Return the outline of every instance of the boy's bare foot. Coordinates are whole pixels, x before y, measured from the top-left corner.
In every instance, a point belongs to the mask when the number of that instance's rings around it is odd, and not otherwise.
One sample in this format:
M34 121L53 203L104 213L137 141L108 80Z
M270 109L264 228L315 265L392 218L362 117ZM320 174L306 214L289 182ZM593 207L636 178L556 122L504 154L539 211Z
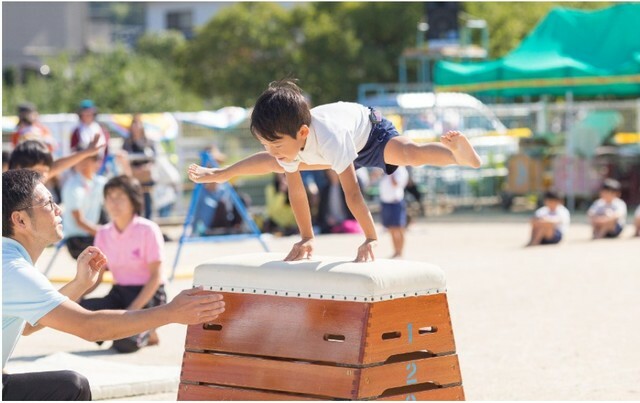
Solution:
M469 166L475 168L480 168L482 161L466 137L458 131L449 131L440 137L440 141L443 145L451 150L455 157L459 165Z
M216 180L216 173L220 169L212 168L208 168L200 166L196 164L191 164L188 169L188 176L190 180L196 183L213 183L211 182L219 183L224 181L222 180Z

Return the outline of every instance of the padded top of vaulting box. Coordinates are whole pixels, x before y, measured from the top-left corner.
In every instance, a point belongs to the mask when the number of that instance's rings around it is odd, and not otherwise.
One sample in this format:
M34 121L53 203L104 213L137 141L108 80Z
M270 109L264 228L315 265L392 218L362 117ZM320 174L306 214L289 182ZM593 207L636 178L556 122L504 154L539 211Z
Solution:
M349 259L336 257L315 257L311 259L291 262L283 262L285 255L276 253L257 253L216 258L196 267L194 275L194 286L203 286L205 290L319 299L349 300L366 302L446 292L445 276L441 269L434 265L422 262L381 259L365 263L355 263Z

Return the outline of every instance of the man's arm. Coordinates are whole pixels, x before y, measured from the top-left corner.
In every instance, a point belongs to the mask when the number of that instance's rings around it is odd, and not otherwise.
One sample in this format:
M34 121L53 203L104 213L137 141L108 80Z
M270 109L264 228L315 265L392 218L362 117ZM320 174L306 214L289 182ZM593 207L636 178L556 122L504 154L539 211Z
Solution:
M107 260L105 256L100 249L94 246L89 246L78 256L77 263L77 270L76 275L73 280L58 290L61 294L66 296L73 301L77 301L85 294L92 291L102 280L103 275ZM27 323L22 334L26 336L40 330L45 327L40 323L34 327Z
M373 249L377 240L377 235L373 219L369 210L365 202L358 184L353 162L346 170L339 174L339 178L345 197L346 202L349 209L364 231L366 239L365 243L358 248L358 253L356 258L356 262L363 262L369 259L374 260Z
M110 340L124 338L171 323L192 324L206 323L215 320L224 310L224 303L222 295L209 292L203 292L201 288L197 289L184 290L168 304L147 309L130 311L122 310L110 310L88 311L73 301L67 300L40 319L39 324L64 332L75 335L89 341Z
M81 210L73 210L71 213L79 228L81 228L92 236L95 236L98 228L98 226L89 222L85 220Z
M77 164L87 158L96 155L104 149L105 145L97 146L97 145L101 137L97 134L87 148L87 149L73 153L68 156L62 157L54 161L49 172L48 177L49 179L54 177Z

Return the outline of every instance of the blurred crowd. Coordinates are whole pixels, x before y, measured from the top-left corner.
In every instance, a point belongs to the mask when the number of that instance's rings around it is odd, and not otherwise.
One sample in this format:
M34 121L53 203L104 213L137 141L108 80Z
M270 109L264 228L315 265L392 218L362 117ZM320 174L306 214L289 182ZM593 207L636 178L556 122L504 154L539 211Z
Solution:
M63 210L63 222L65 230L65 244L74 258L87 246L92 244L99 225L107 223L109 217L105 212L103 191L105 185L110 178L124 174L138 181L142 185L144 201L142 216L148 218L169 216L177 200L179 173L156 143L147 137L140 114L133 114L127 132L124 136L121 149L110 150L111 135L107 127L97 121L98 109L94 102L87 99L80 102L77 109L78 123L70 133L68 147L62 147L52 135L50 130L40 121L36 105L26 102L18 106L18 123L11 137L11 150L3 150L3 171L10 169L27 168L40 172L46 180L45 184ZM60 151L71 150L65 155Z

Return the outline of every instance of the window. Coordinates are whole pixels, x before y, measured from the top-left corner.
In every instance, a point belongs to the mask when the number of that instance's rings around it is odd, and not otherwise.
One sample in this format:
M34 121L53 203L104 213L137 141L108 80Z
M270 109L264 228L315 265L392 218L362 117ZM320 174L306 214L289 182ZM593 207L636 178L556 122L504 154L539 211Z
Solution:
M184 34L187 39L191 39L193 35L193 20L192 11L188 10L184 11L171 11L166 14L166 28L169 30L176 30L180 31Z

